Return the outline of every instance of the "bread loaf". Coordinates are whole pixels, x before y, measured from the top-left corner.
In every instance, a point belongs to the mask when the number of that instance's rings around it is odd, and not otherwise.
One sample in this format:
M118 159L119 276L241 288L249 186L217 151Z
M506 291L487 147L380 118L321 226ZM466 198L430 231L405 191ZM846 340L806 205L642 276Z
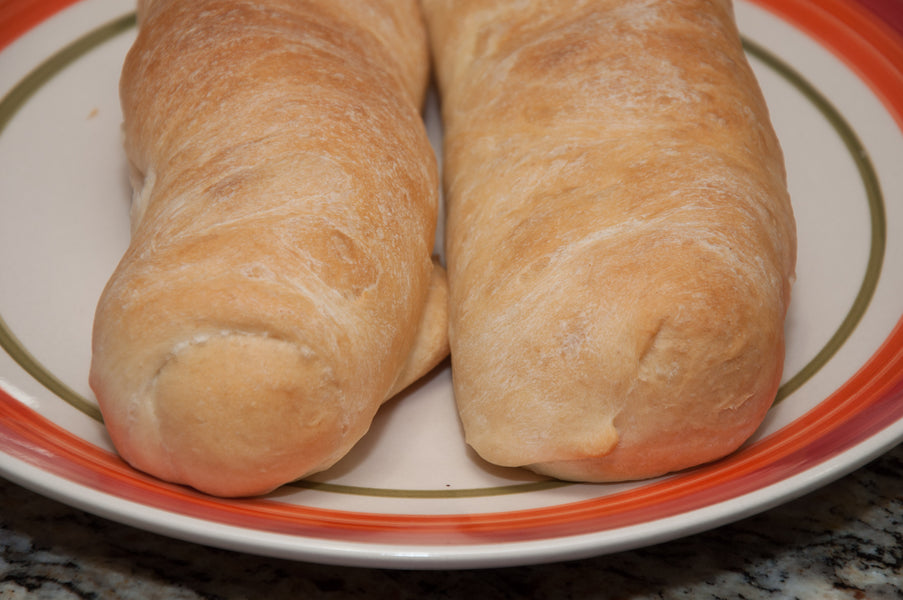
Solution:
M96 311L90 379L114 445L127 462L153 475L223 497L260 494L334 464L365 433L380 404L437 364L447 353L445 275L431 256L437 219L438 171L420 114L430 62L424 26L416 0L254 0L159 0L139 3L139 34L123 65L121 81L124 139L134 187L131 243L101 297Z
M486 460L575 481L612 481L652 477L720 458L739 447L760 425L779 388L784 352L783 327L795 264L795 230L782 155L760 89L745 58L729 0L572 1L538 0L423 0L440 89L444 127L444 183L448 209L446 235L451 353L455 395L468 443Z

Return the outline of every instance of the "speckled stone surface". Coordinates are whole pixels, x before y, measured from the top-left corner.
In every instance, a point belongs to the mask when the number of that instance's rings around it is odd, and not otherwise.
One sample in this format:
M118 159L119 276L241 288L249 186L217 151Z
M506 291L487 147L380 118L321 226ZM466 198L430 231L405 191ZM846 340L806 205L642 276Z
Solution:
M33 599L209 599L258 598L267 600L352 598L496 600L513 598L671 600L783 599L820 600L845 599L892 600L903 598L903 446L898 447L863 468L810 494L769 511L705 533L643 549L565 563L486 570L436 572L348 568L292 562L220 550L174 540L108 521L40 496L0 479L0 600Z

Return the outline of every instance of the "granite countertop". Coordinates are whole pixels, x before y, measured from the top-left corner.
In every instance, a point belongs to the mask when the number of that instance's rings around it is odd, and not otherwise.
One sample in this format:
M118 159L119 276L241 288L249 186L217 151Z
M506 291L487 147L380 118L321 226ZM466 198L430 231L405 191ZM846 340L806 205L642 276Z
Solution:
M244 554L178 541L102 519L38 495L0 479L0 599L152 598L197 599L258 598L269 600L337 598L448 599L571 598L693 600L782 598L887 600L903 598L903 444L840 480L784 505L712 531L642 549L571 562L487 570L449 571L402 571L315 565Z

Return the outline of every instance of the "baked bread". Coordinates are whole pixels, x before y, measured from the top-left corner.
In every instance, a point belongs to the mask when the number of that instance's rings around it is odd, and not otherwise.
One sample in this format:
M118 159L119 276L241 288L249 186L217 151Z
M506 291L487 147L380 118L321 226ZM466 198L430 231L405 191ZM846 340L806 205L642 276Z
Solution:
M139 3L139 34L124 63L121 80L124 139L134 185L131 244L100 298L95 317L90 378L113 443L126 462L153 475L220 496L257 495L336 463L364 433L381 403L432 368L447 354L446 276L431 256L437 219L438 176L435 158L419 113L430 73L425 27L416 0L362 0L354 2L271 0L161 0Z
M450 342L455 396L468 443L486 460L503 466L522 466L568 481L613 481L652 477L720 458L739 447L760 425L777 392L783 364L783 327L795 264L795 228L780 149L760 89L745 58L729 0L619 1L423 0L440 91L444 129L444 181L447 205L446 254L449 283Z

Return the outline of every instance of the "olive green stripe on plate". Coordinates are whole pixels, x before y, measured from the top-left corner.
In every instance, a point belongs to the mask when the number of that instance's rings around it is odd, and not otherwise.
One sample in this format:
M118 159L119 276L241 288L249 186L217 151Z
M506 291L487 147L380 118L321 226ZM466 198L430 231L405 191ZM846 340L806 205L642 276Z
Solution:
M0 136L21 107L47 82L89 51L135 26L136 20L135 14L131 13L114 20L91 31L60 50L34 69L0 100ZM58 379L33 356L25 348L12 332L7 323L0 316L0 346L29 374L53 393L83 413L95 420L102 422L102 415L97 407Z
M536 482L481 488L425 490L391 489L344 485L304 480L291 483L290 486L319 491L344 494L380 497L415 498L454 498L481 497L540 491L573 485L570 481L548 480Z
M0 102L0 135L16 113L41 87L67 67L88 52L116 36L135 26L136 20L135 14L133 13L121 17L97 28L74 41L56 53L39 65L21 80Z
M791 377L780 387L775 402L781 401L798 389L824 366L844 344L853 332L867 309L876 289L882 268L886 247L886 217L883 197L877 175L866 150L852 128L825 96L786 63L762 47L744 38L744 47L749 54L762 62L788 82L808 100L830 124L841 139L857 169L865 189L870 217L871 237L868 262L859 290L850 308L838 328L818 353L798 372Z

